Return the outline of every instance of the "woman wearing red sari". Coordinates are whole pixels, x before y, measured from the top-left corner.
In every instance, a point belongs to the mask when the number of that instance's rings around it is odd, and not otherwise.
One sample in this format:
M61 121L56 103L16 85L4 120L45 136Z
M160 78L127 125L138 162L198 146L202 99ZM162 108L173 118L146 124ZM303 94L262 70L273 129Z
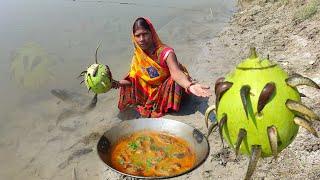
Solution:
M133 32L132 37L135 48L130 70L125 79L113 82L113 87L116 88L120 87L120 97L118 106L121 111L131 105L136 105L138 111L142 117L158 117L162 116L170 110L178 111L180 107L181 98L184 93L191 94L202 97L207 97L211 95L208 87L192 81L184 67L178 63L174 50L161 42L152 24L148 19L139 17L133 24Z

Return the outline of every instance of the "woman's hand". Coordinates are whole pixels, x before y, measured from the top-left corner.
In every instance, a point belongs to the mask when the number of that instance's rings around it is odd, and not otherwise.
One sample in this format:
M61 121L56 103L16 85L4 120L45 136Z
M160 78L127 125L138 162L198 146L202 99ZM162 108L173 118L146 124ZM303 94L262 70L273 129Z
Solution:
M113 80L112 81L112 88L117 89L120 87L129 86L131 86L131 82L127 80L123 79L119 81Z
M202 85L198 83L194 83L196 84L191 84L187 89L189 92L197 96L202 97L208 97L212 95L212 94L209 89L210 89L210 87L205 85Z
M118 89L120 86L120 82L115 80L112 80L112 84L111 88Z

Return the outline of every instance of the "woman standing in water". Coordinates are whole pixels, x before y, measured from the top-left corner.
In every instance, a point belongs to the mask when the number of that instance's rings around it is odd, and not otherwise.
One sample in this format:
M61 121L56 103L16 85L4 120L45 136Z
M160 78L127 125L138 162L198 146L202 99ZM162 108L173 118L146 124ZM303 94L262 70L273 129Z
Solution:
M137 105L137 110L142 117L161 117L170 110L179 111L181 98L184 93L189 94L193 94L200 97L209 97L211 94L208 86L205 86L193 81L188 74L186 69L178 62L173 49L162 43L157 34L152 24L148 19L140 17L141 18L136 19L133 25L133 32L132 37L135 48L130 70L127 76L122 80L113 82L113 88L120 88L120 97L118 105L120 111L131 105Z

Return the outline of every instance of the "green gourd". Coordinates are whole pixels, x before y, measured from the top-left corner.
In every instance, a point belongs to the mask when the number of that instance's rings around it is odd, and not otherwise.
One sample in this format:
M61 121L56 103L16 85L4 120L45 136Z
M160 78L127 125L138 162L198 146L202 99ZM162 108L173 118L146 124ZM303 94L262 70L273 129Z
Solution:
M98 94L107 92L111 89L112 83L112 76L108 66L101 64L92 64L87 70L87 71L85 74L84 81L88 89L92 90L93 92Z
M115 81L112 78L112 74L110 70L109 66L101 64L98 63L97 57L97 53L100 46L100 43L96 49L95 56L95 63L89 66L86 71L81 72L79 76L77 77L84 77L83 81L80 82L81 85L84 81L85 83L89 93L90 90L95 93L94 97L91 102L89 106L90 109L96 105L97 101L97 95L99 94L108 92L112 87L112 83Z
M208 127L209 114L216 109L217 122L210 125L208 136L216 126L218 127L222 143L224 138L228 142L229 146L235 149L236 155L240 154L247 154L251 156L245 180L250 179L259 158L273 156L277 159L277 155L293 141L297 134L300 126L305 128L317 137L319 136L316 131L311 125L311 120L319 120L319 117L307 107L301 103L301 98L296 86L303 85L308 85L320 89L318 85L310 79L297 74L289 75L278 65L268 59L262 59L258 57L254 48L252 48L250 57L239 63L235 69L224 78L219 78L215 83L216 105L208 108L205 114L205 120Z

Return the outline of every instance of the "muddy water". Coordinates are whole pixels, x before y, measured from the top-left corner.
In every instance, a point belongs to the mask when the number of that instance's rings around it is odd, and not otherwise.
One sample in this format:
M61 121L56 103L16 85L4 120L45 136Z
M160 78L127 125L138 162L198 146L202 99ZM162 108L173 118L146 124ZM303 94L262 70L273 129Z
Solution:
M195 1L179 0L174 1L168 0L159 1L151 0L120 1L116 0L111 1L105 0L98 1L90 0L59 0L55 1L43 0L20 1L16 0L10 1L2 0L0 7L0 107L0 162L8 162L10 166L0 163L0 177L13 178L14 174L24 168L19 161L33 161L30 151L37 149L37 142L49 133L58 115L61 111L56 104L62 103L50 93L50 89L66 89L74 93L88 94L84 85L79 85L80 80L76 78L78 74L94 61L94 51L100 41L101 45L98 55L99 62L109 65L116 80L121 78L128 72L132 51L132 45L130 37L131 27L134 19L140 16L145 16L150 18L159 34L162 41L174 48L180 61L188 67L199 50L198 43L214 37L228 20L234 9L234 1L206 0L199 0ZM117 102L117 98L112 98L97 106L109 106ZM83 103L87 103L93 94L80 100ZM117 97L118 92L114 90L108 96ZM28 143L23 143L24 139L28 139ZM109 112L117 111L115 108ZM22 149L28 150L22 153Z

